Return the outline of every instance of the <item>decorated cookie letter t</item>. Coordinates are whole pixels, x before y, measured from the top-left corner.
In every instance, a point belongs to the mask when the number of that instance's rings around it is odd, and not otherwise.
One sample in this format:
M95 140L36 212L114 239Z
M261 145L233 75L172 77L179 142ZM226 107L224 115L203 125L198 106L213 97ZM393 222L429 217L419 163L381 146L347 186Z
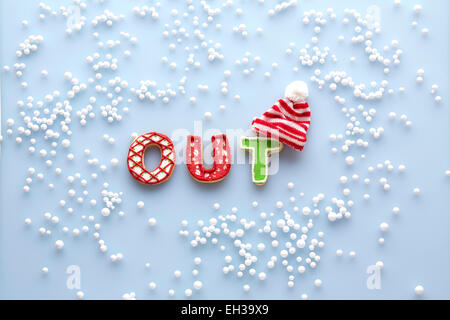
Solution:
M263 185L267 182L269 174L269 157L271 153L276 153L281 151L284 145L277 140L260 137L242 137L241 142L241 148L245 150L249 150L251 152L252 172L252 178L253 182L257 185Z

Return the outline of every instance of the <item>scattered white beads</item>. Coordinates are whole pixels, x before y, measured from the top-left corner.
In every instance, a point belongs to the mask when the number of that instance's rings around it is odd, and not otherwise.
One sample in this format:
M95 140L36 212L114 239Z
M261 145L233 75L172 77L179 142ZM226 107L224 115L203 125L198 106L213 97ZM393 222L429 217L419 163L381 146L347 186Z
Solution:
M192 291L191 289L186 289L185 292L185 296L187 297L191 297L193 292Z
M347 156L345 160L347 165L353 165L354 163L354 157L350 156Z
M43 101L34 101L33 96L16 104L20 110L33 109L33 116L28 116L22 110L25 125L16 128L14 119L7 119L7 135L18 134L14 138L18 145L30 143L28 151L33 154L37 151L46 166L51 167L55 162L51 160L60 149L68 160L75 160L75 155L64 150L70 148L72 132L70 126L73 106L68 102L92 85L98 95L104 95L109 101L101 106L94 95L75 113L83 127L98 113L109 123L122 121L121 108L125 114L129 112L121 92L128 90L142 101L168 103L177 97L185 95L187 77L183 76L177 85L169 83L164 85L152 80L141 80L137 88L128 88L128 82L118 77L107 79L107 72L118 70L118 61L111 52L124 44L117 40L105 40L96 43L101 50L109 50L105 54L96 52L85 59L96 75L83 84L70 70L62 75L70 87L65 98L60 100L60 92L44 94ZM279 248L279 256L265 262L270 269L279 264L289 272L296 270L301 273L318 265L320 258L315 249L323 247L324 243L319 237L306 235L314 225L311 218L323 213L319 205L324 196L316 195L311 204L298 204L295 196L290 197L291 204L276 201L277 213L259 213L263 224L257 231L270 237L270 242L257 244L257 251L262 252L268 247ZM179 233L186 236L193 234L192 245L218 244L220 232L232 239L243 260L242 264L234 266L230 255L225 256L224 275L236 271L237 277L243 277L245 272L266 281L267 274L252 267L258 258L252 252L251 244L244 241L245 231L255 228L256 222L236 218L237 208L233 208L229 214L212 218L208 225L202 221L194 232L183 230ZM171 41L168 45L170 52L180 50L182 41L195 37L202 42L197 45L186 45L187 61L186 74L193 69L201 69L205 66L199 60L199 50L205 49L209 62L225 59L219 43L205 37L204 31L221 11L206 4L200 5L208 14L207 22L203 22L197 15L192 19L195 30L192 35L188 33L181 18L186 18L196 9L190 0L186 12L180 12L176 9L169 10L174 27L166 25L162 35ZM344 97L335 96L335 101L342 109L348 120L344 134L331 134L329 138L333 144L332 153L346 153L355 148L367 148L369 144L365 135L378 140L384 133L384 127L365 129L360 123L370 124L377 116L376 108L350 107ZM357 25L353 30L356 34L351 38L351 43L364 45L369 61L382 66L385 76L398 65L403 52L398 47L400 42L394 39L390 44L379 50L373 47L372 40L381 30L379 25L366 29L360 14L353 9L346 9L343 24L351 24L350 15L355 18ZM333 71L325 75L317 68L310 80L321 88L333 91L348 87L356 99L370 100L381 99L385 93L395 93L387 80L366 84L356 83L345 71ZM331 8L324 13L314 10L304 12L302 21L305 26L314 22L312 42L299 50L298 64L306 67L324 65L329 59L333 63L339 61L328 46L319 48L320 36L329 21L337 17ZM336 198L324 210L330 222L351 217L350 210L354 203L351 198L351 184L358 182L358 175L353 173L351 181L347 176L340 177L340 183L346 186L342 191L344 200ZM72 200L82 203L87 200L93 208L97 205L97 200L89 198L88 190L79 191L74 185L67 192L69 200L61 200L59 205L70 214L77 212L67 204ZM102 195L104 205L96 211L107 218L122 201L122 193L114 193L104 188ZM43 41L43 36L29 36L20 46L16 53L17 58L36 52ZM124 19L124 15L116 15L107 9L91 21L92 27L103 25L108 28ZM248 51L244 58L235 62L244 76L251 77L261 60L259 56L252 58ZM158 20L160 3L150 6L134 7L133 12L137 18ZM103 253L109 249L100 237L100 224L96 223L94 227L82 226L71 229L74 236L92 229ZM306 264L294 269L286 259L295 254L297 249L309 248L309 255L305 258L298 256L296 261ZM44 175L31 168L23 190L29 193L36 180L44 180ZM44 131L44 139L55 143L43 148L28 138L32 132ZM280 2L267 12L271 16L297 4L295 0ZM227 69L222 73L228 82L222 82L219 90L225 96L234 89L229 83L231 71ZM252 36L252 32L245 23L241 23L232 29L244 38ZM182 72L182 67L167 56L160 60L175 73ZM292 203L293 211L309 219L304 225L297 224L287 210ZM138 38L122 31L121 36L127 40L127 45L138 47ZM108 167L95 158L87 162L104 173L108 173ZM25 75L25 64L17 62L14 66L15 77L20 78ZM86 21L84 16L80 23L66 29L67 36L82 29ZM44 217L54 225L62 225L62 219L47 212ZM84 189L89 182L75 175L66 182L73 184L79 182ZM41 4L41 21L51 14L49 6ZM207 84L198 84L199 95L208 95L210 90ZM292 42L285 51L288 59L298 50ZM420 84L424 82L425 70L417 69L416 81ZM390 189L388 178L381 177L379 181L386 191ZM411 127L412 123L404 114L399 117L406 127ZM347 166L353 166L356 156L345 156ZM395 171L393 164L388 163L377 170ZM111 261L120 261L124 256L120 253L110 255ZM422 5L416 4L412 9L418 16L422 11ZM290 236L290 241L284 242L277 237L280 233ZM123 299L136 299L135 292L123 294ZM204 284L198 280L193 283L194 290L200 290ZM275 78L279 64L273 61L271 70ZM382 232L388 231L389 224L385 221L379 225ZM55 243L56 249L63 249L65 243L59 239ZM43 235L50 235L52 231L41 227L38 231ZM109 160L112 167L120 165L116 157ZM151 228L156 225L156 218L149 218L148 224ZM206 110L203 117L208 120L212 118L212 112ZM76 0L75 4L84 10L87 4ZM67 8L61 7L61 15L67 18L68 14ZM49 73L44 68L41 72L41 78L47 78ZM115 139L108 136L106 140L111 146L115 144ZM144 201L137 201L137 209L144 209ZM423 294L423 286L416 286L416 294ZM289 287L294 287L294 279L292 274L288 282ZM391 111L388 118L395 121L397 114ZM20 86L25 89L29 86L28 82L20 81ZM185 296L190 297L193 293L191 289L185 289ZM269 82L272 74L266 70L264 76ZM438 95L433 97L436 103L442 102L442 97ZM78 299L83 299L85 293L78 291L76 295ZM235 13L239 16L243 15L242 8L236 8ZM322 285L322 280L316 279L313 284L318 287ZM131 57L131 50L122 51L125 57ZM250 292L250 284L244 284L243 291ZM438 91L438 85L432 85L432 95ZM288 190L294 190L294 182L288 182ZM96 173L91 173L92 181L101 176ZM428 35L428 28L421 28L422 35ZM189 97L190 104L196 103L197 97ZM194 258L194 265L201 265L201 259ZM240 101L240 95L234 92L234 101ZM241 223L237 228L230 228L230 223ZM397 171L404 172L406 167L400 164ZM415 187L412 194L419 195L421 190ZM392 211L396 216L401 209L394 207ZM343 250L337 249L336 256L343 256ZM22 25L25 29L30 23L23 19ZM257 26L256 33L262 35L263 29ZM273 222L269 219L275 215L282 215ZM219 211L220 203L214 203L213 208ZM178 269L174 274L177 279L182 275ZM149 286L152 291L157 287L152 281ZM395 7L401 5L401 0L394 0ZM93 35L97 42L100 36L97 31ZM55 189L54 183L48 183L49 189ZM253 201L252 206L257 209L259 202ZM30 225L32 220L26 217L25 224ZM8 72L12 67L4 66L3 71ZM337 40L341 42L347 38L342 35ZM369 200L370 196L367 192L362 198ZM55 169L56 174L61 175L62 169ZM172 296L176 293L171 288L168 295ZM364 182L369 185L370 179L365 177ZM69 232L68 227L62 227L63 232ZM350 257L355 257L355 251L350 251ZM398 92L405 93L405 88L399 88ZM223 5L231 7L231 0ZM220 105L219 110L225 110L226 106ZM85 155L90 155L90 150L86 148ZM384 243L384 238L379 238L379 244ZM301 299L307 299L307 294L302 294ZM60 123L60 129L51 126ZM198 275L198 270L194 269L193 276ZM218 31L223 25L215 24ZM181 227L189 226L186 220ZM44 267L41 272L47 273L48 269ZM450 169L444 174L450 177ZM384 267L380 260L376 265ZM298 72L300 68L294 67L294 72ZM390 49L394 54L387 56ZM355 62L355 58L351 56L350 61ZM220 246L222 251L226 250L225 246Z
M150 218L148 221L148 225L151 227L157 226L156 225L157 222L155 218Z
M389 224L385 222L384 222L380 224L380 230L384 232L385 232L389 230Z
M195 290L199 290L201 289L203 285L201 281L198 280L194 282L193 286Z
M421 13L422 9L422 6L419 4L415 4L413 7L413 9L414 13L418 14Z
M60 250L64 248L64 242L61 240L57 240L55 243L55 247Z
M414 290L416 295L421 296L419 295L423 295L424 291L424 287L421 285L417 285Z

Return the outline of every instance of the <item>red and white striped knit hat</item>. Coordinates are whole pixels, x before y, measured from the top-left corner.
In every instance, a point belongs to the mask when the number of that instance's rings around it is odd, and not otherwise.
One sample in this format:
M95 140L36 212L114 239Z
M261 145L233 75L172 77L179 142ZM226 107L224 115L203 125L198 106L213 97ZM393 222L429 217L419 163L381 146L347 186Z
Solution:
M251 126L253 131L264 136L277 139L281 142L290 146L301 152L307 140L307 134L310 124L310 109L306 99L308 96L308 88L306 83L302 81L294 81L286 87L285 94L285 98L281 99L261 116L254 119Z

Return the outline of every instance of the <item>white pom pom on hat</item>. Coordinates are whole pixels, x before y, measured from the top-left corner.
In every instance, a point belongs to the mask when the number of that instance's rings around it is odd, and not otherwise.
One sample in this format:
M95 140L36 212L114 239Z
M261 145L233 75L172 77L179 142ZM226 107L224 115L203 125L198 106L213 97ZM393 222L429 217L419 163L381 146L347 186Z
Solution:
M294 102L304 102L308 96L309 93L307 84L305 82L301 81L294 81L287 86L285 90L285 98L290 100Z

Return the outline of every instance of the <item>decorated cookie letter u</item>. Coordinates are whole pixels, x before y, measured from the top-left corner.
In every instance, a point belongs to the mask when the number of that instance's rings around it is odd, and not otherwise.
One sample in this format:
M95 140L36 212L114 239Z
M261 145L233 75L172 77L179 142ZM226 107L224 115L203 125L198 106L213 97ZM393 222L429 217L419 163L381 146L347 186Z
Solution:
M260 137L241 137L241 148L245 150L249 150L251 152L252 172L252 178L253 182L257 185L263 185L267 182L269 174L269 157L271 153L276 153L281 151L283 147L283 144L277 140Z
M213 157L214 163L212 167L213 168L205 169L203 165L203 149L201 137L197 136L187 136L187 145L186 158L188 171L195 180L204 183L214 183L223 180L228 174L231 168L231 155L227 138L225 134L220 134L211 137L213 152Z
M174 170L176 155L172 141L165 135L155 132L150 132L136 138L131 145L128 152L127 163L130 173L139 183L150 185L154 185L162 183L168 180ZM148 171L145 166L144 159L146 149L153 146L159 148L161 153L161 161L157 168L151 171Z

